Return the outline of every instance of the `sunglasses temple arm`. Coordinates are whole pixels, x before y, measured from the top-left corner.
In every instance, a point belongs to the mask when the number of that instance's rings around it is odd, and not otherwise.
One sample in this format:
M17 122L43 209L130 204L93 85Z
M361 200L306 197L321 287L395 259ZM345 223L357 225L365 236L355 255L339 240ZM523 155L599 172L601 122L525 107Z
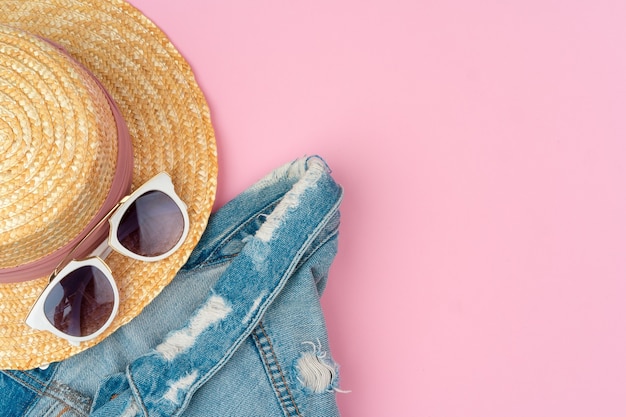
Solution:
M105 259L110 255L113 250L110 246L108 242L108 239L105 239L102 243L95 248L91 254L91 256L95 256L101 258L101 259Z
M99 221L68 253L57 266L51 275L50 274L49 282L51 282L61 269L81 245L84 242L107 221L111 216L127 199L127 196L118 203L104 216ZM108 245L108 239L105 239L93 252L93 254L102 258L107 256L110 254L111 250Z

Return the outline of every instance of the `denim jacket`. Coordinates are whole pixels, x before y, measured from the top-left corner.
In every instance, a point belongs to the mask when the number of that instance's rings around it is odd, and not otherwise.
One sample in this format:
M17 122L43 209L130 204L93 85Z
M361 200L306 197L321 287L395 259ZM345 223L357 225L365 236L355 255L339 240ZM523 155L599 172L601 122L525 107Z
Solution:
M170 284L134 319L94 347L47 368L24 371L0 370L0 415L5 416L233 416L339 416L335 398L339 382L338 369L329 352L327 333L319 301L336 251L342 189L332 178L324 160L308 156L276 170L213 214L202 238L185 265Z

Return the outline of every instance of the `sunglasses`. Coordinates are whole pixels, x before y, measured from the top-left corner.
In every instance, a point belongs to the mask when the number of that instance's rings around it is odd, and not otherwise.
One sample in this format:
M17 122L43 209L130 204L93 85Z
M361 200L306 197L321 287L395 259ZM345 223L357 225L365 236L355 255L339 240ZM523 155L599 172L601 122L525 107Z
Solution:
M158 261L166 258L180 248L189 232L189 220L186 205L175 192L171 177L166 173L162 172L122 199L66 257L50 276L49 283L33 306L26 320L26 324L35 329L48 331L76 345L95 338L106 330L116 316L120 302L119 293L111 271L103 259L113 250L132 259L150 262ZM110 226L108 240L98 247L89 258L79 260L74 259L65 264L70 257L86 238L103 224L108 218Z

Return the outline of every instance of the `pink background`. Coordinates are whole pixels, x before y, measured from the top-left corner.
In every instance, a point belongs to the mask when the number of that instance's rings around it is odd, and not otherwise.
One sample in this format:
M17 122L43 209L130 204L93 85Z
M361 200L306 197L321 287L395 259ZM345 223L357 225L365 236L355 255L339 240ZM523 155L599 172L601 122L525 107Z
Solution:
M490 0L474 2L445 0L269 0L263 1L131 0L169 35L192 65L209 102L218 139L220 168L217 208L277 166L302 155L318 153L325 158L346 190L340 248L323 301L335 359L341 364L342 388L353 392L337 397L343 416L499 416L626 416L626 256L626 7L624 1Z

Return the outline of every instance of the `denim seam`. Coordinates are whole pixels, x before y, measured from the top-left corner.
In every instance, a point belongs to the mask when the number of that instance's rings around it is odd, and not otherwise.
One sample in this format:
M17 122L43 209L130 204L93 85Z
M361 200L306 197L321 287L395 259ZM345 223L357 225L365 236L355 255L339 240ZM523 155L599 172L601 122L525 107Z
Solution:
M282 196L273 200L260 209L255 212L230 232L227 236L220 240L217 246L206 256L206 260L186 269L190 271L220 262L221 262L225 259L227 260L237 256L237 254L221 256L214 259L215 260L210 259L221 249L233 240L236 235L245 227L248 225L269 208L278 204L282 197Z
M343 194L341 194L334 205L332 206L322 218L316 228L312 232L309 237L304 243L294 257L297 261L291 264L287 269L285 273L286 275L290 276L302 265L301 261L303 257L307 252L311 244L317 237L323 229L329 222L332 217L337 211L342 199Z
M316 246L312 249L306 257L301 258L299 262L298 261L297 269L299 268L315 255L315 253L327 243L338 235L338 229L335 229L333 232L329 233L329 235L325 238Z
M129 383L129 386L133 395L132 398L137 404L140 408L140 410L143 416L149 416L146 406L140 393L137 388L134 380L130 371L130 366L128 366L125 371L126 377Z
M0 371L9 377L10 378L14 380L19 384L25 386L33 391L39 395L32 398L25 408L26 412L28 413L32 408L36 402L40 399L40 395L44 393L22 380L16 376L4 371Z
M89 416L83 412L64 400L59 392L59 396L53 395L58 390L54 387L51 386L52 379L46 383L31 375L25 374L22 375L27 376L32 380L41 385L39 388L32 383L34 382L29 382L24 379L13 374L5 373L5 374L38 394L28 405L26 409L28 413L42 396L50 398L59 402L77 414L85 417Z
M89 399L89 409L93 400L93 399L86 396L79 392L75 390L70 386L59 382L53 379L48 386L47 390L59 393L59 396L66 398L72 399L76 405L82 403L86 405L81 397L82 396ZM65 404L71 409L76 411L80 414L87 415L78 410L77 407L73 406L64 400L63 403ZM62 388L65 388L69 391L63 391Z
M260 321L256 330L252 334L265 366L275 392L282 407L286 417L291 417L293 416L302 417L288 384L277 357L270 339L262 323ZM263 341L260 338L258 333L262 333ZM276 381L278 377L282 381Z
M49 384L49 380L47 383L39 379L32 375L19 371L13 372L9 372L1 371L6 375L17 382L17 383L27 387L39 395L34 397L28 404L26 408L27 412L37 403L41 395L45 395L45 390ZM27 377L39 384L40 388L35 387L32 383L27 382L23 377ZM21 375L18 376L17 372ZM56 372L56 369L53 371Z
M24 372L20 371L1 371L6 375L20 383L22 382L37 391L45 390L50 381L45 381L41 380L34 376ZM38 384L41 388L36 388L33 386ZM30 380L28 383L26 380L26 376Z
M219 267L219 266L230 262L240 254L236 253L234 254L224 255L211 261L204 261L200 264L196 265L190 268L180 269L186 271L192 272L197 269L211 267Z

